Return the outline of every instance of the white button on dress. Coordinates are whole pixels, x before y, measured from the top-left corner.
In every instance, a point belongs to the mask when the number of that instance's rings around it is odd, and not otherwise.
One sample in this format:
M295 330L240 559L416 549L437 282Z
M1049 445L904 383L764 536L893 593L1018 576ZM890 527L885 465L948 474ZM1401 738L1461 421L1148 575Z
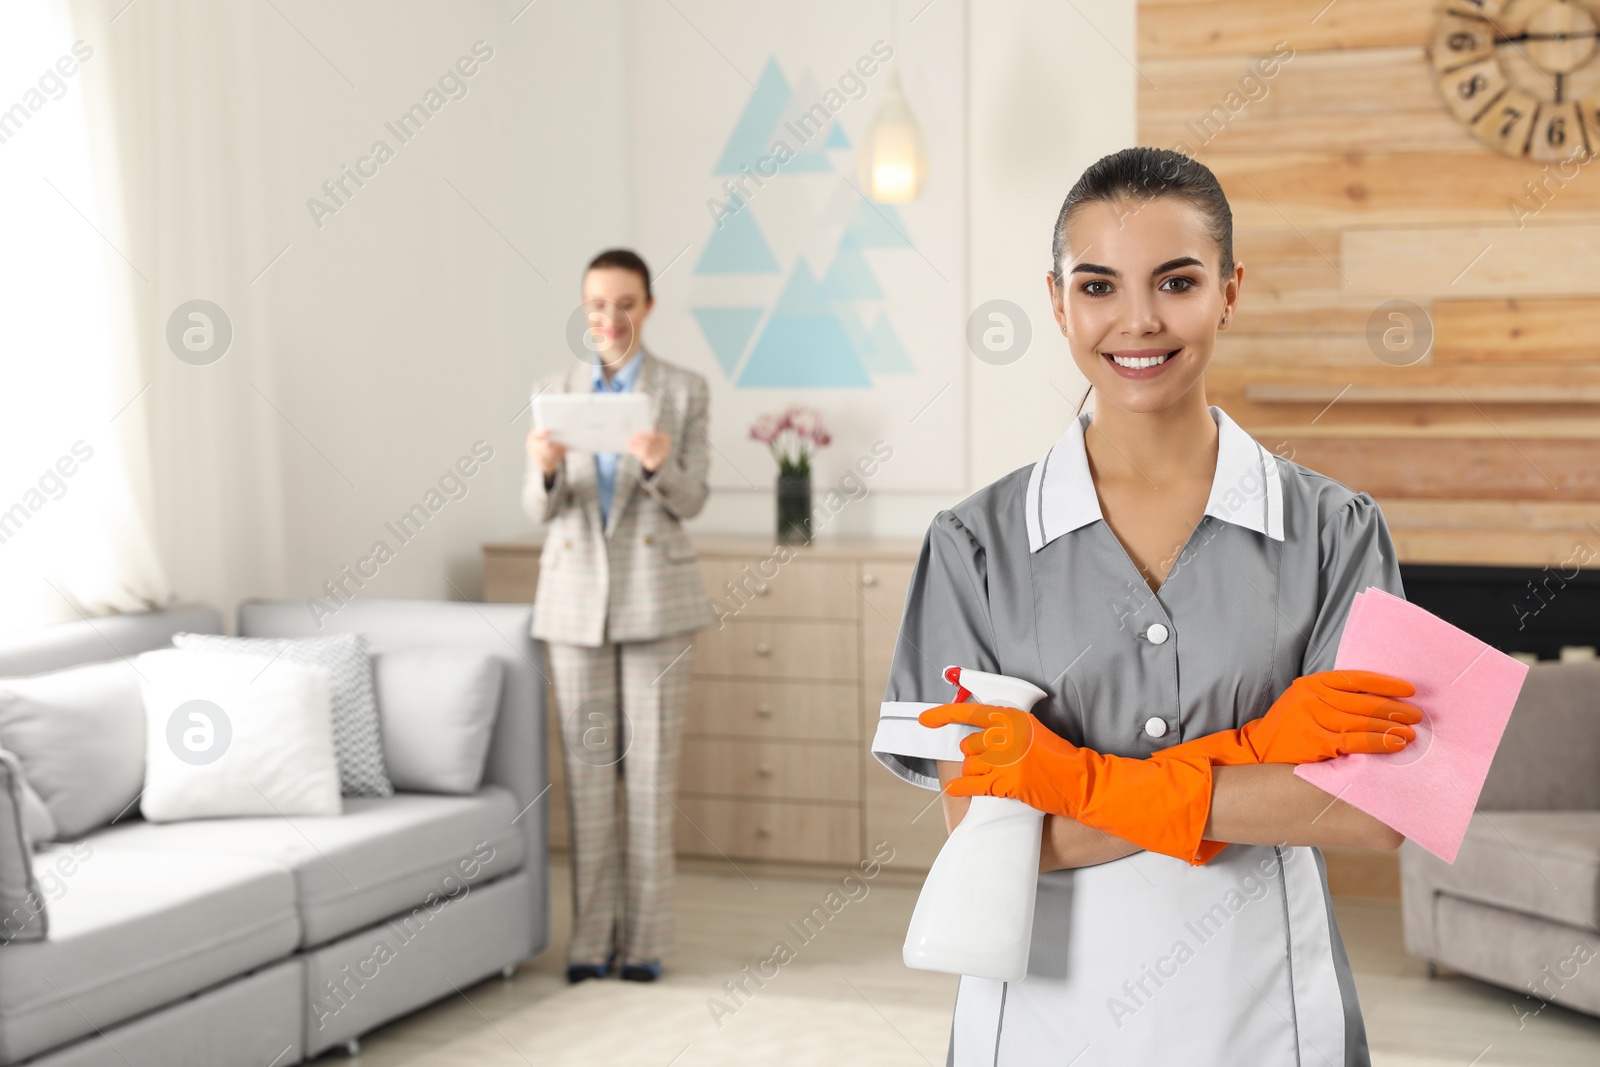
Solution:
M1153 738L1159 738L1165 735L1168 727L1166 721L1158 717L1151 717L1144 725L1144 730L1147 735Z
M1146 632L1147 639L1153 644L1159 645L1164 643L1169 638L1169 630L1164 624L1156 623L1150 626Z

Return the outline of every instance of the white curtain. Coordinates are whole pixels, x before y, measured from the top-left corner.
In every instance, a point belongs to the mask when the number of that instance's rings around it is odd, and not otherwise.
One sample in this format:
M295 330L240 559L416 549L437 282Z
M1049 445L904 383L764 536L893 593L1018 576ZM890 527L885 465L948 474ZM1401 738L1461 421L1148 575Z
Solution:
M0 238L0 581L0 633L88 615L151 609L171 604L172 592L155 546L148 444L150 380L134 342L135 302L150 283L148 269L130 257L116 194L116 161L108 143L91 138L85 87L105 48L76 32L65 6L28 1L0 7L0 186L4 223Z
M262 186L275 176L285 128L294 129L297 117L276 112L260 44L275 34L293 34L272 5L201 0L70 0L76 33L98 48L84 68L85 89L99 172L127 216L124 251L139 365L148 388L130 410L149 420L148 454L153 470L152 531L182 602L216 606L226 619L239 599L283 592L289 514L282 465L284 439L300 443L284 393L270 291L278 276L262 270L289 239L261 219ZM231 327L232 344L214 361L181 359L168 337L174 313L196 299L214 303Z

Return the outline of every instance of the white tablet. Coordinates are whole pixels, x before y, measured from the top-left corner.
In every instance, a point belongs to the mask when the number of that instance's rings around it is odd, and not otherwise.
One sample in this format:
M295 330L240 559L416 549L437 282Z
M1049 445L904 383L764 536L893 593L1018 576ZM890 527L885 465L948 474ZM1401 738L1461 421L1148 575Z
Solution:
M648 394L630 393L579 393L543 394L533 398L534 426L550 428L552 439L572 450L591 453L607 452L626 453L628 440L635 432L652 430L653 424L651 403Z

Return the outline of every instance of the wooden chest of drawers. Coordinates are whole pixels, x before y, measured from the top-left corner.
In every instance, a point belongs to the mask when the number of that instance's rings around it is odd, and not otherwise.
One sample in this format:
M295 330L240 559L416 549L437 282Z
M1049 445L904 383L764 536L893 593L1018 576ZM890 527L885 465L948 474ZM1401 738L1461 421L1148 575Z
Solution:
M758 538L694 537L707 592L719 606L720 624L696 634L690 704L679 779L677 844L680 855L830 864L854 864L881 840L894 847L896 869L927 868L946 837L936 794L904 784L880 766L868 750L883 695L918 541L827 540L779 552ZM485 545L485 600L532 602L537 580L538 542ZM551 840L558 849L567 847L568 825L559 731L551 715Z

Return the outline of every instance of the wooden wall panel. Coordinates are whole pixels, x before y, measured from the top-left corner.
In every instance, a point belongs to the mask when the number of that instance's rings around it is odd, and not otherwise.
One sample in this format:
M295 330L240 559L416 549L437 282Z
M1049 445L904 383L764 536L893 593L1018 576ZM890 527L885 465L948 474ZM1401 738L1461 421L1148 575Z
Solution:
M1530 197L1524 183L1545 180L1542 165L1515 160L1481 147L1475 155L1455 152L1297 152L1254 153L1211 151L1196 154L1217 174L1230 199L1237 226L1249 229L1338 228L1347 231L1364 226L1477 225L1515 227L1517 217L1509 207L1513 199L1523 199L1531 210L1542 203ZM1551 184L1536 219L1541 222L1600 218L1600 175L1591 164L1560 188Z
M1325 437L1355 438L1367 435L1439 437L1550 438L1600 440L1600 419L1595 402L1579 399L1600 394L1600 366L1460 364L1452 366L1429 362L1406 368L1375 365L1331 368L1229 365L1214 361L1207 374L1207 396L1265 442L1268 433L1281 437L1290 432Z
M1544 566L1585 558L1577 549L1586 547L1588 556L1600 552L1600 527L1593 504L1524 501L1512 506L1500 501L1387 499L1381 504L1400 558L1409 562Z
M1364 333L1324 334L1307 332L1299 333L1286 331L1278 334L1261 333L1254 335L1228 337L1225 332L1219 336L1211 365L1218 367L1302 368L1307 367L1345 367L1366 368L1372 363L1372 354Z
M1245 264L1244 296L1229 327L1219 335L1219 341L1225 338L1256 337L1319 336L1364 337L1368 322L1383 301L1378 298L1359 297L1341 301L1337 296L1330 294L1282 298L1268 303L1257 280L1254 262L1239 257Z
M1522 363L1508 366L1485 363L1441 365L1431 361L1403 367L1386 365L1373 357L1363 366L1328 371L1314 367L1275 368L1270 377L1237 367L1215 367L1208 374L1211 384L1223 388L1290 384L1339 389L1354 385L1370 390L1385 388L1396 390L1421 389L1449 404L1465 395L1480 403L1506 403L1519 391L1539 390L1566 397L1600 388L1600 364L1569 365Z
M1600 223L1563 222L1552 219L1518 229L1514 226L1381 228L1353 229L1344 233L1342 261L1347 293L1384 294L1406 297L1416 294L1450 294L1451 298L1514 296L1537 298L1600 295Z
M1397 151L1423 151L1433 153L1465 152L1475 150L1477 142L1464 135L1447 114L1424 110L1396 111L1376 115L1338 114L1321 117L1314 127L1295 117L1241 113L1240 119L1214 130L1197 122L1204 112L1196 111L1153 120L1140 140L1152 145L1197 154L1221 149L1260 154L1275 152L1300 153L1329 149L1346 152Z
M1142 0L1139 9L1139 143L1190 150L1220 177L1235 214L1235 256L1245 264L1244 290L1233 327L1220 334L1208 378L1208 396L1273 450L1380 498L1403 558L1415 561L1540 564L1566 559L1579 538L1600 544L1600 341L1590 326L1600 320L1600 168L1516 160L1481 146L1450 112L1433 79L1427 48L1434 35L1436 0ZM1435 331L1432 350L1411 367L1388 366L1368 341L1369 325L1380 306L1396 298L1417 304Z
M1245 55L1271 52L1277 41L1288 41L1296 50L1315 51L1415 45L1419 48L1433 36L1432 4L1415 3L1410 0L1234 0L1142 0L1138 14L1138 38L1140 59L1203 55Z
M1558 363L1600 363L1600 297L1567 299L1450 300L1437 303L1431 314L1435 331L1435 363L1486 362L1516 364L1531 362Z
M1342 439L1320 437L1286 438L1295 462L1383 499L1458 499L1466 486L1474 499L1511 501L1600 502L1600 469L1593 461L1598 448L1595 440L1510 440L1498 437L1414 437L1392 438L1376 436Z
M1418 48L1382 48L1362 51L1298 52L1285 61L1236 56L1185 56L1141 62L1140 126L1144 142L1165 147L1187 146L1187 151L1266 152L1390 151L1473 152L1479 145L1437 101L1431 66Z

